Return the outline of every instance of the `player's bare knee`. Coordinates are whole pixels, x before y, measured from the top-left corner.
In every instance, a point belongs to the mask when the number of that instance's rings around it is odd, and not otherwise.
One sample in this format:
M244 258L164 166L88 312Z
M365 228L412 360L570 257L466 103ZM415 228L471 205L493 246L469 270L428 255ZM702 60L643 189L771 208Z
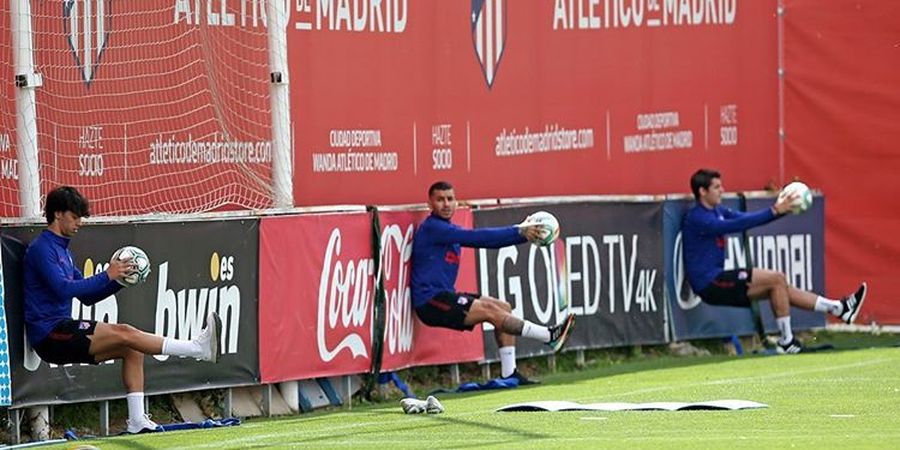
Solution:
M786 276L782 273L774 271L765 271L765 281L766 285L773 289L782 289L786 288L788 284L787 281Z
M124 354L123 359L142 360L144 356L142 352L129 348L124 351Z
M129 346L129 347L137 342L137 340L140 334L139 330L132 326L127 324L116 324L115 327L115 331L119 341L122 345Z
M786 275L783 273L778 272L776 276L777 282L779 287L787 288L789 285Z

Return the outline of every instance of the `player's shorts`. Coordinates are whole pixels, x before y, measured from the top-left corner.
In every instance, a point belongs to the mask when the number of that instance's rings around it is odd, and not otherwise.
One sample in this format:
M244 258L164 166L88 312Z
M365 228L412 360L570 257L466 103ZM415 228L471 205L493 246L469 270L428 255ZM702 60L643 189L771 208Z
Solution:
M97 322L86 320L65 320L57 325L46 338L33 347L42 360L55 364L83 363L98 364L94 356L89 353L91 341L89 336L94 334Z
M735 269L721 272L708 286L701 290L698 294L704 302L714 305L742 307L747 307L751 306L751 301L748 296L749 283L752 281L752 269Z
M435 327L441 327L464 331L471 331L475 325L466 325L465 320L473 301L481 297L480 294L453 292L441 292L427 302L423 305L415 309L420 320L427 325Z

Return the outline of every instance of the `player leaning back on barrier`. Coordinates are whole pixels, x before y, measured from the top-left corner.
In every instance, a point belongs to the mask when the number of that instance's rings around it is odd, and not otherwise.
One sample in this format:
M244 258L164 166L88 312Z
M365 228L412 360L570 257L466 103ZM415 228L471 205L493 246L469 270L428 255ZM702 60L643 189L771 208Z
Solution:
M27 339L43 361L56 364L83 363L94 364L113 359L123 359L122 376L127 393L126 397L128 410L127 432L155 431L158 427L144 411L144 379L143 364L144 356L161 354L193 358L213 362L217 361L221 323L216 313L209 313L204 330L194 340L180 340L149 334L126 324L118 324L71 319L73 297L86 305L92 305L119 291L125 284L124 280L134 269L131 260L112 259L106 271L86 278L74 265L72 255L68 248L70 241L78 232L82 224L82 218L89 216L89 202L74 187L62 186L51 191L46 197L45 214L48 227L30 243L25 254L25 322Z

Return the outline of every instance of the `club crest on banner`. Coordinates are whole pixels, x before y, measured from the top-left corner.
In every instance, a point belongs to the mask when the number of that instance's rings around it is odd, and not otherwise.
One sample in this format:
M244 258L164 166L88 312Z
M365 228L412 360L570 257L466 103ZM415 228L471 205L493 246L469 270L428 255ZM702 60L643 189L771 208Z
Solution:
M65 0L63 4L63 26L68 44L78 68L81 72L82 78L88 87L93 80L103 52L106 48L111 27L111 0Z
M484 77L489 89L492 87L504 52L506 39L506 0L471 0L471 32L474 49Z

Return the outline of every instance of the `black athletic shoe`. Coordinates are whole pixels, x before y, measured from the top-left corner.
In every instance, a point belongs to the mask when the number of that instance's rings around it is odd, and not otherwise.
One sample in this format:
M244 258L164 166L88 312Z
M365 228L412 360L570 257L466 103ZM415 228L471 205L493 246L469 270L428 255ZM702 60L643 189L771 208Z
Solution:
M529 379L529 378L522 374L516 369L511 375L504 379L517 379L520 386L538 384L542 383L538 380Z
M550 341L546 344L552 348L554 352L558 351L562 348L574 327L575 315L570 313L562 324L549 328L551 337Z
M854 322L857 317L865 299L867 289L867 285L864 281L855 293L842 299L841 302L843 308L840 317L846 324L850 324Z
M800 341L795 338L786 344L777 343L776 347L776 351L780 354L793 354L802 353L804 350L804 348Z

